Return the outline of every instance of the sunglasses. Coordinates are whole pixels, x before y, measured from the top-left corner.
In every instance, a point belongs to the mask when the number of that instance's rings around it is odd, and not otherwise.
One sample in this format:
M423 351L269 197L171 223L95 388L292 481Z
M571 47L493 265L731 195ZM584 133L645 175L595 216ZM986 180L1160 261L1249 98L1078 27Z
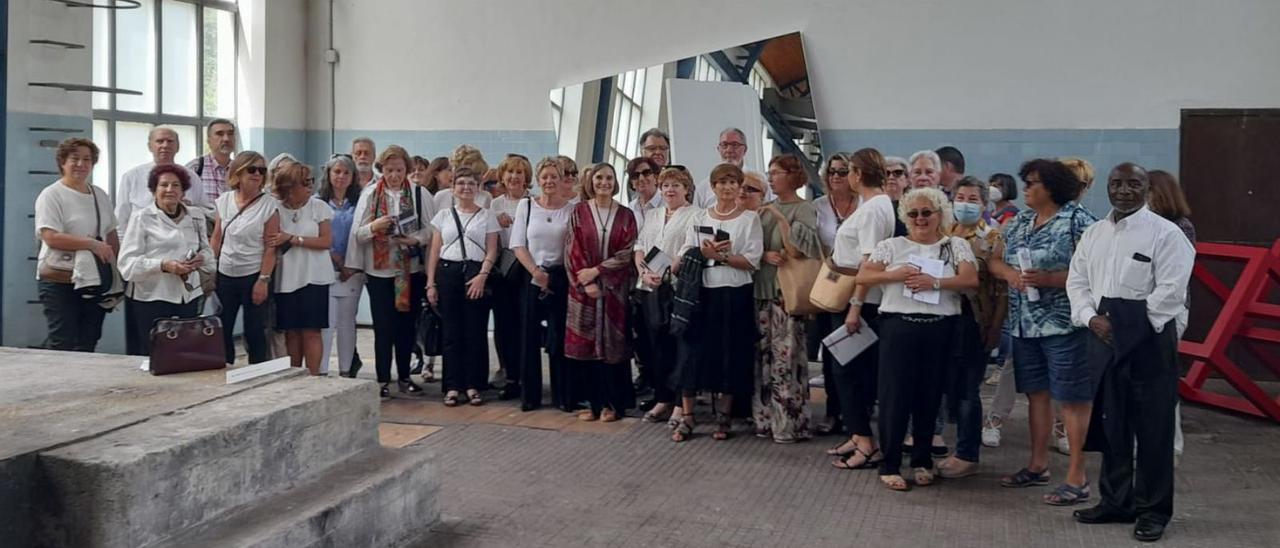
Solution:
M564 172L565 176L571 177L575 177L580 173L576 170L567 170Z
M646 169L641 171L636 171L630 174L630 177L634 178L644 176L653 175L653 171Z
M752 194L763 193L762 189L751 186L742 186L742 192L748 194Z
M827 175L830 176L836 175L841 176L846 176L850 173L850 169L827 169Z
M910 219L922 218L928 219L933 215L935 211L930 209L925 209L921 210L908 210L907 215Z
M902 169L897 169L895 170L889 170L886 172L887 176L892 178L903 177L906 175L906 171Z
M268 168L264 166L249 166L243 169L243 171L249 174L266 175L268 171Z

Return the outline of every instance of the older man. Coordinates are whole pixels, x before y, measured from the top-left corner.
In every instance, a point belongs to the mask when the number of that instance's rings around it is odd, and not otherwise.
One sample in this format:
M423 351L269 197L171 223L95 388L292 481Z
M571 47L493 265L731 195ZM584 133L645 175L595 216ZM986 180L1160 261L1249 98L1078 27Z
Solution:
M212 205L221 194L229 190L227 183L229 165L236 148L236 126L229 120L220 118L211 121L207 127L207 136L208 154L189 162L186 167L198 174L197 180L201 181L206 202Z
M935 152L941 160L941 169L939 179L941 189L950 196L954 188L955 184L965 176L965 160L963 154L955 147L949 145L938 148Z
M1178 227L1145 207L1149 186L1147 171L1135 164L1123 163L1109 173L1107 189L1112 212L1084 232L1071 262L1066 285L1074 325L1087 326L1092 333L1088 344L1091 366L1101 377L1087 444L1089 449L1104 453L1099 482L1101 501L1096 507L1074 512L1075 520L1085 523L1137 522L1132 535L1139 541L1159 540L1173 512L1174 482L1173 441L1178 372L1176 318L1183 313L1196 251ZM1137 442L1136 461L1133 444Z
M741 129L735 128L727 128L720 133L717 149L722 163L731 164L745 170L743 166L748 149L745 133ZM717 202L708 178L699 182L695 187L694 204L705 209L713 206ZM770 187L766 185L764 202L772 201L775 197ZM763 174L759 174L761 179L768 180Z
M376 154L376 145L371 138L362 136L353 139L351 147L351 155L357 167L357 182L361 189L376 178L375 164Z
M147 147L153 157L152 161L131 168L122 175L117 187L115 214L117 219L119 236L122 240L133 210L144 208L154 202L154 197L148 186L148 179L152 169L157 166L173 164L176 155L180 148L179 135L171 128L160 126L149 131ZM191 169L187 168L191 183L190 188L185 192L184 203L203 208L213 207L205 192L201 176Z
M641 156L647 157L657 162L660 167L669 166L671 141L669 135L663 130L656 128L652 128L641 134L640 144Z

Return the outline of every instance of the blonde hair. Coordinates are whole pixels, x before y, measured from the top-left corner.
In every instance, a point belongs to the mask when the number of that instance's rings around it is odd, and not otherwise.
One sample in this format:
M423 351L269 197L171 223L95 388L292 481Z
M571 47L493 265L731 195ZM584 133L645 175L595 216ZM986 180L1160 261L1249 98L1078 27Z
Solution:
M526 188L531 184L533 176L532 166L526 158L520 156L510 155L500 162L497 168L496 176L499 181L505 183L504 179L507 172L517 169L523 170L524 175L524 181Z
M536 167L533 171L533 175L540 174L545 169L553 169L562 179L564 175L563 169L558 157L552 156L548 156L539 161Z
M669 182L677 183L681 185L685 188L686 200L691 202L694 194L694 184L690 175L686 170L679 169L668 166L665 166L660 169L657 179L659 190L664 183Z
M1079 199L1092 184L1095 178L1095 171L1092 165L1088 161L1078 157L1067 157L1059 160L1059 162L1066 166L1076 177L1082 185L1076 199Z
M385 148L378 156L376 164L380 166L384 166L389 159L398 158L402 159L405 165L406 172L412 168L412 158L404 148L398 145L393 144Z
M483 173L489 170L489 166L485 160L481 151L477 148L468 144L462 144L455 148L450 158L450 165L454 168L463 167L467 167L476 173Z
M939 225L939 233L944 235L949 233L955 221L953 216L951 203L942 191L931 187L922 187L912 189L905 193L898 206L898 217L905 224L910 225L910 219L907 213L915 202L925 200L935 209L935 213L941 216L941 221Z
M249 150L237 153L228 166L227 184L230 189L238 189L242 175L245 169L260 160L265 166L266 160L261 154L255 151ZM264 187L266 181L264 176Z

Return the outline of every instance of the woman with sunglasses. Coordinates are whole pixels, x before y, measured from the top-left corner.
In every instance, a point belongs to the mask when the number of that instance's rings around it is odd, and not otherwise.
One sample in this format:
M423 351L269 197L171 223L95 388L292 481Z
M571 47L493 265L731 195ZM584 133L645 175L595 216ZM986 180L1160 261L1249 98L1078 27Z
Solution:
M943 380L952 361L952 341L955 336L955 322L961 311L962 292L977 288L976 259L964 238L946 236L954 220L951 205L944 193L936 188L923 187L911 190L903 198L898 213L907 223L909 234L880 242L859 269L857 279L859 286L880 287L883 291L879 312L879 433L884 456L879 467L880 480L889 490L906 491L911 487L901 474L902 444L910 419L917 441L931 438L942 394ZM935 481L930 446L919 443L912 446L910 463L915 486L927 486Z
M829 257L834 248L837 230L853 213L857 206L859 198L850 185L849 180L850 169L847 155L843 153L831 154L821 172L825 194L815 200L813 204L818 214L818 233L823 247L824 257ZM839 392L835 389L832 368L834 364L831 354L823 349L821 353L823 386L826 391L825 419L814 427L814 432L820 435L843 433L844 424L840 416ZM811 351L820 349L820 340L844 322L844 313L818 313L811 325L808 342Z
M757 438L772 438L775 443L793 443L810 437L810 413L808 409L808 356L803 318L788 314L783 301L778 269L789 261L822 256L818 232L818 213L812 203L798 196L797 191L807 183L807 176L797 156L786 154L773 157L768 166L769 185L778 198L763 208L759 205L765 193L765 184L749 175L743 185L740 203L744 209L760 211L764 244L763 263L753 276L757 327L761 334L755 361L755 384L751 408Z
M267 240L269 245L279 250L274 301L276 308L276 327L285 333L287 350L292 367L301 367L304 362L311 375L320 375L322 370L321 359L323 352L321 330L328 327L329 287L335 280L330 257L332 209L313 195L314 180L308 165L292 163L278 169L273 179L273 191L279 202L278 210L280 230Z
M267 301L271 279L277 262L276 249L266 244L280 229L277 200L263 191L268 170L265 158L255 151L244 151L236 155L229 166L228 185L232 190L219 196L215 203L216 220L211 245L217 258L218 273L215 293L222 307L220 318L223 326L234 326L240 309L244 308L243 336L249 363L259 363L269 359L270 351L267 338ZM225 361L229 364L234 363L233 329L227 327L224 331Z
M712 207L693 219L680 255L695 248L706 262L701 274L701 291L695 317L678 342L678 357L682 396L682 408L690 411L683 414L672 436L673 441L682 442L688 439L694 426L693 411L697 392L703 390L720 396L714 411L716 426L712 439L724 440L729 438L732 425L730 415L735 397L750 397L752 390L752 366L759 334L755 320L754 293L752 273L759 268L763 250L763 233L760 220L755 212L744 210L738 202L744 179L743 170L731 164L721 164L712 170L710 180L716 200Z
M893 236L895 215L892 203L883 188L886 182L883 156L875 149L863 148L849 156L849 185L857 194L861 204L837 232L832 260L837 270L846 275L857 275L877 245ZM847 363L833 363L831 377L824 383L829 393L835 393L840 404L840 415L850 436L844 444L828 450L827 454L838 457L832 464L839 469L866 469L876 466L882 458L872 430L871 417L877 401L878 376L881 368L878 346L874 343ZM840 317L840 323L850 332L857 332L865 326L879 333L879 312L882 296L880 288L858 284L845 312Z

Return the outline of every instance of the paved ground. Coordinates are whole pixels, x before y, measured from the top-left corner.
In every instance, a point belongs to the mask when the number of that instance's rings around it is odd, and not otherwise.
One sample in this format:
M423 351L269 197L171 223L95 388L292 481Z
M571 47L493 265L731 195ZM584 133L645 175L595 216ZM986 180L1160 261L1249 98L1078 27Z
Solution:
M1129 525L1076 525L1067 509L1046 506L1039 501L1048 488L1012 490L999 487L998 478L1023 466L1026 455L1025 405L1018 406L999 449L984 449L982 474L900 494L881 488L874 471L842 471L831 468L822 451L839 440L828 438L783 447L743 432L727 442L712 441L706 420L694 439L681 445L668 441L668 429L631 419L610 425L581 425L570 416L550 409L528 414L505 402L449 409L439 404L439 384L433 384L426 398L398 398L384 405L384 422L399 435L396 444L415 443L435 450L442 473L442 521L433 526L420 546L853 546L874 548L897 546L1019 546L1086 547L1135 546ZM1190 405L1183 409L1187 448L1177 475L1176 515L1161 545L1173 547L1280 547L1280 426ZM371 333L361 332L362 352L371 363ZM1054 453L1052 471L1060 476L1065 472L1066 458ZM1097 458L1088 467L1096 474Z

